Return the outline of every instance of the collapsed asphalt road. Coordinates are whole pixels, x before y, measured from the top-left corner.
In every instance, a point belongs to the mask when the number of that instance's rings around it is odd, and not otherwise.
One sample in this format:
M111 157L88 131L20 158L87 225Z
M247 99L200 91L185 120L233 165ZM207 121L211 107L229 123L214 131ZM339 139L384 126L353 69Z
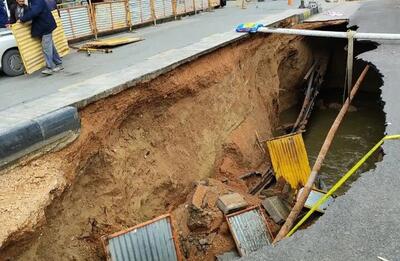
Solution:
M248 260L379 260L377 256L390 260L400 260L400 195L398 191L400 184L399 170L400 141L388 141L383 147L385 154L383 161L377 164L376 169L363 174L352 186L352 187L344 196L337 198L335 204L328 209L324 216L308 229L296 232L292 237L281 242L275 247L266 247L246 258ZM362 59L375 65L383 76L384 85L381 87L387 124L386 129L387 134L400 134L400 106L398 102L400 95L400 90L398 84L400 80L400 43L384 41L375 50L364 53L357 58ZM358 25L358 32L391 33L400 33L400 2L395 0L365 2L350 20L350 25Z

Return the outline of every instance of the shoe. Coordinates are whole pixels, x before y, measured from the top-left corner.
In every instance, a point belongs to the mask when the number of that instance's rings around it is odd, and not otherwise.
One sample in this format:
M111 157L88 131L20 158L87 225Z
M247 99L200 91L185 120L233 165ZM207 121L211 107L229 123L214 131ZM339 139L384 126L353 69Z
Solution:
M57 65L53 70L53 72L58 72L64 69L63 65Z
M53 74L53 70L48 68L44 69L41 73L47 75L52 75Z

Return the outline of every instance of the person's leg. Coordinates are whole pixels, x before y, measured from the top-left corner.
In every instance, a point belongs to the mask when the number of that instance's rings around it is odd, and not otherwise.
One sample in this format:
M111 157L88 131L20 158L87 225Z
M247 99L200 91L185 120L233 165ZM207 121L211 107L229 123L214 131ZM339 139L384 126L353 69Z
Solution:
M52 38L51 34L47 34L42 36L42 49L44 56L46 64L46 67L49 69L54 69L56 65L55 64L53 61L53 45Z
M52 41L53 45L52 43L53 47L53 61L57 66L61 66L62 64L62 60L58 53L58 52L55 46L54 41Z

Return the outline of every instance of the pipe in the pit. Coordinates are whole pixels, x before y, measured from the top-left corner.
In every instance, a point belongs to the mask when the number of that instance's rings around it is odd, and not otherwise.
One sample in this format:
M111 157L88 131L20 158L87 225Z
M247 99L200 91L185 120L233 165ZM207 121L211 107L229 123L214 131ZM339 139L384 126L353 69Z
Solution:
M296 29L284 28L274 28L262 27L257 30L257 32L268 33L286 34L308 36L321 37L344 38L348 38L348 32L325 31L317 30ZM400 40L400 34L378 33L365 33L355 32L353 37L354 39L373 40Z

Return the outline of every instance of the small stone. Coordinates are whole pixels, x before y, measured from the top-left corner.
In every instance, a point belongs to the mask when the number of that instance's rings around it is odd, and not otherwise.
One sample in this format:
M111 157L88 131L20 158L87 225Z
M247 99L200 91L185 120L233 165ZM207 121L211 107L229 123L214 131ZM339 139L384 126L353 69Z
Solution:
M200 245L207 245L208 244L208 240L204 238L202 239L200 239L199 242Z

